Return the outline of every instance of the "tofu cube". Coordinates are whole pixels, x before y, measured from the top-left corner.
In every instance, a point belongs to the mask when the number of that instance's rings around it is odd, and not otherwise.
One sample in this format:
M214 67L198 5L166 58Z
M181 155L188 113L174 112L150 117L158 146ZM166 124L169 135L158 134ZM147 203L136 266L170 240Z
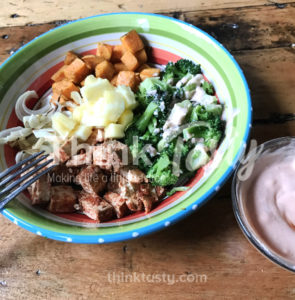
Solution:
M120 198L122 197L118 194L113 192L108 192L104 195L104 199L113 206L114 209L118 218L120 218L128 214L128 209L125 202L126 202L126 199Z
M78 184L80 184L82 187L87 193L96 195L100 192L101 192L105 189L107 182L107 178L97 166L95 166L91 165L86 167L77 175L76 179Z
M51 196L50 203L48 207L48 210L53 213L68 213L75 212L75 210L74 206L77 202L77 196L75 192L71 186L61 185L59 186L55 186L51 188Z
M146 49L143 49L135 53L136 58L137 58L140 65L146 63L147 61L147 54L145 50Z
M134 72L130 71L122 71L118 73L117 84L117 86L122 85L128 86L133 90L135 90L137 87L138 83L139 83L137 78Z
M114 66L115 70L117 73L121 71L128 71L128 69L126 65L124 63L120 62L119 63L115 63Z
M84 61L79 58L76 58L71 64L67 66L67 67L64 71L65 77L69 80L77 84L78 84L85 79L86 76L90 73L90 69L89 69Z
M67 99L71 99L71 92L75 91L79 92L80 89L72 82L68 80L64 80L60 81L53 83L52 88L53 95L58 96L58 97L62 95Z
M81 211L87 216L91 219L95 220L99 222L104 222L109 220L113 218L114 216L114 208L107 202L103 199L96 195L86 193L86 192L82 191L79 196L79 203Z
M115 45L113 48L111 60L111 62L116 63L116 62L120 62L121 58L123 55L125 51L124 47L122 46L124 45Z
M160 69L154 68L149 68L142 70L140 73L140 77L142 81L146 79L146 78L153 77L158 77L160 74Z
M65 79L65 75L64 73L65 69L67 66L65 65L61 67L57 72L52 75L51 79L56 82L59 81L63 80Z

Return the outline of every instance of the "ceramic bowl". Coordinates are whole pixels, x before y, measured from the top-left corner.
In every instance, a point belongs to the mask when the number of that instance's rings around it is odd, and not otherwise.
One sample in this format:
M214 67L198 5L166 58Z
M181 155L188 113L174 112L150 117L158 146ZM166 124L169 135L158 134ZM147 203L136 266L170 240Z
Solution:
M149 214L141 213L136 213L121 219L101 224L97 224L81 214L52 214L44 210L31 206L27 193L22 194L7 205L2 214L18 225L36 234L62 241L80 243L105 243L125 240L144 235L169 226L190 214L202 205L217 192L233 171L245 147L251 125L251 101L248 87L242 71L232 56L222 45L209 35L201 30L187 23L171 18L159 15L140 13L115 13L91 17L72 22L50 31L38 37L20 49L2 64L0 70L0 130L10 127L20 125L14 111L14 107L17 97L27 90L36 90L40 97L49 90L51 85L50 76L62 66L64 57L67 51L72 50L81 54L86 54L94 53L98 42L110 43L114 45L120 43L120 36L132 29L137 30L151 48L150 61L160 64L165 64L169 61L176 61L181 58L186 58L201 64L203 73L213 84L219 99L225 106L226 129L224 138L210 163L198 171L196 175L189 183L190 189L185 192L179 192L161 202ZM9 146L0 146L0 169L3 170L14 163L14 153Z

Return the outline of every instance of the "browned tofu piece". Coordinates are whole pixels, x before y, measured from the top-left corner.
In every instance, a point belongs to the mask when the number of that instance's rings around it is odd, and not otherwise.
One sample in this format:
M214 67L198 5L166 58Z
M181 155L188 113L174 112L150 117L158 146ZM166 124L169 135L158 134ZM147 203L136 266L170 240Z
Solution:
M143 49L135 53L136 58L137 58L140 65L146 63L147 61L147 54L145 50L146 49Z
M96 145L96 144L104 141L104 129L96 128L95 127L92 131L91 135L88 138L86 142L87 144L92 145Z
M55 186L51 188L52 193L51 194L51 198L50 203L48 207L48 210L53 213L68 213L75 212L75 207L74 207L77 202L77 196L75 192L71 186L61 185L59 186Z
M98 64L105 60L103 57L101 57L94 55L86 55L82 57L82 59L86 64L88 68L92 71L94 71L97 64Z
M81 185L84 190L85 191L90 194L97 194L105 189L107 182L107 176L103 174L101 170L96 166L92 165L84 168L81 171L76 177L77 183Z
M61 164L59 165L58 165L49 172L48 177L49 180L52 185L68 185L76 182L76 176L80 170L80 169L75 167L67 168L65 165Z
M76 167L80 166L91 165L92 163L92 152L88 151L87 153L83 153L72 156L66 163L66 166L69 167Z
M71 64L77 57L78 59L78 55L71 51L68 51L64 60L64 64L67 65Z
M121 60L128 69L128 70L132 71L136 70L139 66L140 65L138 60L136 56L131 52L130 51L126 51L122 57Z
M51 196L51 184L47 174L45 174L36 181L30 186L28 188L29 193L30 193L32 205L43 205L47 204L50 200Z
M95 73L96 77L105 78L109 80L111 80L112 79L114 74L115 74L115 70L111 62L105 60L97 65L95 69Z
M114 46L113 47L112 55L111 59L111 62L116 63L116 62L120 62L121 61L121 57L122 57L125 51L124 47L122 46L124 45L116 45Z
M161 199L166 193L166 191L164 187L160 186L156 186L155 188L157 196L158 196L158 199Z
M148 181L145 175L142 171L137 168L133 166L125 166L120 169L120 175L132 183L137 183L148 182Z
M136 31L135 30L131 30L131 31L121 37L120 39L125 49L132 52L133 53L135 53L139 51L144 48L144 45L140 37Z
M132 157L130 152L128 146L118 141L110 140L98 145L93 147L93 164L100 167L101 169L109 171L119 172L120 168L125 165L132 163Z
M98 43L98 45L96 55L102 57L107 60L109 61L110 60L112 56L113 46L108 44Z
M104 199L113 206L117 216L117 218L120 218L128 214L128 209L126 203L126 199L123 199L119 194L112 192L108 192L104 195Z
M73 91L77 91L78 93L80 89L72 82L68 80L63 80L61 81L60 81L53 83L52 87L53 95L59 96L63 95L66 99L70 99L71 97L71 92Z
M65 77L76 84L78 84L85 79L86 76L90 73L90 69L89 69L84 61L79 58L76 58L75 60L71 62L64 71Z
M123 85L130 86L131 89L134 90L135 90L139 82L138 81L137 77L135 73L131 71L122 71L118 73L117 83L118 87L119 85Z
M52 75L51 79L56 82L59 81L63 80L65 79L65 75L64 72L67 66L65 65L61 67L57 72Z
M118 74L116 75L112 78L111 83L113 86L117 86L117 82Z
M119 63L115 63L114 66L115 70L117 73L121 71L128 71L128 69L126 65L124 63L120 62Z
M140 73L140 77L142 81L146 79L147 78L152 77L156 77L160 76L160 69L156 68L149 68L142 70Z
M84 214L90 218L99 222L104 222L110 220L114 217L114 208L107 202L103 199L96 195L86 193L86 192L82 191L79 196L79 205L81 210Z

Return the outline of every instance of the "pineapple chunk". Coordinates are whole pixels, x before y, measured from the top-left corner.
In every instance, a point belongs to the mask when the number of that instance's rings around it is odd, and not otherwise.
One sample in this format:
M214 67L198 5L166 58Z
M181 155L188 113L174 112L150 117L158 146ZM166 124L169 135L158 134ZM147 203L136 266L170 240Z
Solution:
M85 113L83 117L81 122L83 125L90 126L94 126L100 128L104 128L110 124L112 122L107 119L101 116L98 116L94 114L91 114Z
M126 109L130 109L133 110L137 105L138 104L135 99L135 96L130 87L122 85L116 88L116 91L122 95L124 99L125 103Z
M123 98L122 95L114 91L110 91L106 90L102 98L94 104L94 107L93 107L95 115L106 119L110 121L116 123L119 118L124 111L125 109L125 103Z
M64 138L68 137L77 124L76 121L68 117L62 113L60 112L56 112L52 117L52 128L63 138Z
M74 130L73 135L74 136L78 138L83 141L86 141L91 134L92 132L92 127L83 125L81 125L77 126Z
M72 116L74 120L78 123L80 123L82 120L84 113L85 109L86 110L88 102L86 105L86 103L76 107L73 112Z
M89 86L87 85L95 84L97 80L97 78L93 75L89 75L85 78L84 85L85 86Z
M124 126L125 129L132 121L133 119L133 114L132 110L128 109L126 109L120 117L118 121L118 123Z
M125 136L124 131L125 127L123 125L119 124L110 123L105 129L105 138L123 138Z
M103 95L105 91L109 90L113 90L114 88L110 82L106 79L97 78L95 82L91 80L91 84L87 84L86 86L86 79L85 81L85 85L80 90L81 94L84 99L85 100L89 102L94 102L99 100Z

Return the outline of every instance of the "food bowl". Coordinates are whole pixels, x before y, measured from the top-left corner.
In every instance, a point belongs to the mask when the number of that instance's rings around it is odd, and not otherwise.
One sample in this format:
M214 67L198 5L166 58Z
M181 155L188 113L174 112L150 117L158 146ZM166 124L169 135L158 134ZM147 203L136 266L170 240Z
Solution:
M273 262L280 266L295 273L295 266L294 249L290 250L293 258L290 257L290 252L286 251L287 247L283 246L287 233L293 234L294 227L281 222L284 216L280 214L279 200L278 195L283 188L276 181L279 176L279 172L285 171L279 166L275 167L276 172L272 172L272 176L274 180L269 186L265 176L262 178L263 171L270 167L272 162L271 155L281 162L291 157L293 161L294 153L295 137L283 137L268 141L260 145L256 149L252 149L245 160L246 164L242 162L236 170L232 184L232 196L233 208L236 219L243 233L254 247ZM259 180L263 183L264 189L276 188L276 195L273 197L268 197L267 200L274 203L274 211L271 206L263 205L262 209L258 212L257 207L254 209L254 200L251 196L253 192L248 190L245 195L246 189L250 186L253 188ZM284 226L279 229L281 230L271 231L276 223L278 219ZM264 197L261 193L259 195L260 200ZM272 242L274 237L277 241L276 243ZM295 239L289 236L290 241ZM247 200L246 195L251 195ZM265 164L267 158L269 163Z
M171 18L154 14L136 13L116 13L96 16L75 21L59 27L44 34L24 46L2 64L0 71L0 95L1 101L0 130L19 125L14 110L16 100L25 90L36 90L40 97L50 89L50 77L62 65L64 57L67 51L72 50L80 54L95 53L95 49L98 42L103 42L115 45L119 43L120 36L130 30L135 29L144 39L151 48L150 61L159 64L164 64L184 57L202 65L202 73L213 84L220 102L225 104L224 117L226 121L225 135L212 160L204 167L198 170L195 176L189 183L189 190L177 193L165 199L160 203L149 213L135 213L121 219L99 224L80 214L51 214L39 208L32 207L27 194L23 193L16 199L8 204L1 213L16 224L36 234L62 241L80 243L105 243L125 240L142 236L169 226L190 214L201 206L220 189L233 171L245 147L251 125L251 101L248 87L242 71L230 53L218 42L205 32L187 23ZM0 167L2 171L14 163L14 154L8 146L0 147Z

